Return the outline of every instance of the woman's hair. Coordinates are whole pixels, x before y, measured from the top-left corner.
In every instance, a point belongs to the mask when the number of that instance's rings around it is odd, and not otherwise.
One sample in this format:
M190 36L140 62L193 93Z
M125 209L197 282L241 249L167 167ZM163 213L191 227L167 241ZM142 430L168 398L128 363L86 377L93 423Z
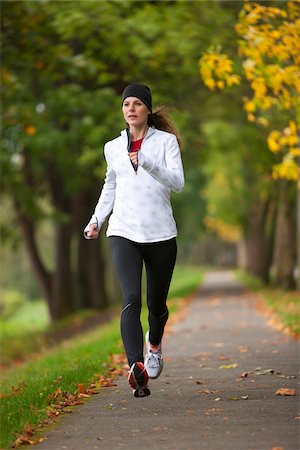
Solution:
M157 107L154 112L151 112L148 117L148 125L150 126L154 126L156 129L164 131L171 133L175 135L179 144L179 147L182 148L182 140L177 129L176 128L172 123L169 117L168 112L168 108L163 106L161 107Z

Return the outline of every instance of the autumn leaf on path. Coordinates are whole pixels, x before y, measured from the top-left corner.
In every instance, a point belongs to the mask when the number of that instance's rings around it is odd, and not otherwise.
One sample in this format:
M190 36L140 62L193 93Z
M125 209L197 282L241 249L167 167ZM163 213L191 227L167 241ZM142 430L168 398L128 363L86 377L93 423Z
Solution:
M241 400L246 400L248 399L248 395L244 395L242 396L239 398L240 397L235 397L229 396L228 399L231 400L237 401L243 399Z
M205 389L201 390L195 392L197 393L202 394L215 394L219 392L218 390L214 390Z
M223 409L221 408L211 408L207 410L202 413L209 416L210 415L218 415L222 413L223 411Z
M248 377L249 373L252 373L250 372L244 372L240 375L241 378L245 378Z
M260 367L259 367L255 369L255 374L257 375L261 375L274 374L274 369L263 369Z
M228 369L235 368L239 365L236 363L232 363L234 364L224 365L219 366L219 369Z
M126 363L127 361L125 354L126 353L121 353L119 354L111 354L111 357L112 363L116 364L120 364L122 365Z
M98 375L98 381L97 379L98 384L102 387L109 387L116 386L118 385L113 382L114 380L114 378L112 377L107 377L102 375Z
M35 444L43 442L44 438L34 439L33 438L33 434L34 432L32 427L28 426L27 425L24 429L22 434L15 440L14 445L14 446L18 446L26 444L31 445L35 445Z
M295 396L295 389L284 388L280 388L276 391L275 395L288 396Z

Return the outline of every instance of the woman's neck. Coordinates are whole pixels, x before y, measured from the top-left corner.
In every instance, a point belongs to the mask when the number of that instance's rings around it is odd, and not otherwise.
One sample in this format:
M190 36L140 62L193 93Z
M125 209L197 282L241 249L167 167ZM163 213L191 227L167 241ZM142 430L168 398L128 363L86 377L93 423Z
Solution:
M136 141L142 139L143 139L147 132L149 127L148 126L146 123L144 126L138 128L136 127L131 126L130 129L130 133L132 141Z

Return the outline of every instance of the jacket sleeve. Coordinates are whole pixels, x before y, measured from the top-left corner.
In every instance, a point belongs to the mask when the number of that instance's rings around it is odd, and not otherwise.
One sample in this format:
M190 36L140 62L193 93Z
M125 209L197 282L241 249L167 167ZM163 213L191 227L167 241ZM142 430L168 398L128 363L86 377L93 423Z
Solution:
M104 153L107 164L107 168L106 175L103 187L93 214L89 222L84 230L84 236L86 239L90 239L87 235L87 233L91 224L97 224L98 231L100 231L101 227L105 220L112 210L114 205L115 198L116 178L108 153L107 143L104 148Z
M176 192L181 192L184 187L184 176L180 150L176 137L176 136L171 134L167 146L165 156L166 163L166 167L160 166L147 155L143 154L141 150L139 153L139 165L145 170L154 178L168 188Z

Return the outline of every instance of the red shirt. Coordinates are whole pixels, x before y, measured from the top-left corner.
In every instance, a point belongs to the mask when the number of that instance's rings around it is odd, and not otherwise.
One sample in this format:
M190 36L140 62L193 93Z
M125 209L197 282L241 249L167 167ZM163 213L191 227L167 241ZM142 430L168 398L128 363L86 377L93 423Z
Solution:
M134 141L131 142L130 151L133 152L138 152L140 150L143 139L144 138ZM132 163L133 166L136 174L137 174L138 166L138 164L136 165Z
M140 150L143 139L144 138L134 141L131 142L131 148L130 146L131 152L136 152Z

